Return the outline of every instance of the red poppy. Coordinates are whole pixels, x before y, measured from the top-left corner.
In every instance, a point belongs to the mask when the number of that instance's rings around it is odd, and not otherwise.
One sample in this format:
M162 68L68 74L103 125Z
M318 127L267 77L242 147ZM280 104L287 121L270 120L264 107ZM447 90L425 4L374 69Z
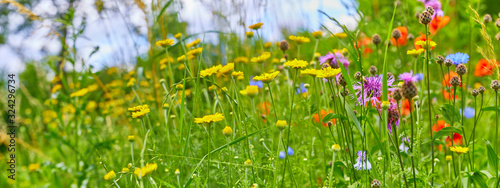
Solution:
M398 27L395 28L400 31L401 35L401 37L397 40L397 44L395 38L391 38L391 40L392 44L399 47L400 46L408 45L407 44L408 29L406 27L402 26Z
M459 99L460 98L459 96L455 94L456 95L453 95L454 91L454 89L451 89L451 93L449 92L445 89L441 89L441 91L445 100L455 99Z
M450 125L445 122L445 120L438 120L437 123L434 124L432 128L433 131L437 132L443 128L445 127L449 127Z
M454 133L453 136L453 145L461 145L463 140L461 135L457 133ZM447 147L452 146L451 140L449 136L448 136L445 141L446 141L446 145Z
M415 49L418 50L424 48L420 45L417 45L418 40L419 41L424 41L424 43L427 39L425 35L421 34L420 36L415 39L414 44ZM433 49L436 47L431 47L431 49ZM430 41L432 41L431 39Z
M450 17L446 16L440 17L442 16L437 16L431 21L430 26L430 31L432 35L433 35L439 31L442 28L447 25L450 21Z
M265 115L269 115L271 106L270 102L262 102L257 105L257 110L258 108L259 112Z
M326 110L322 109L321 111L320 109L320 112L313 115L313 121L314 123L318 123L323 120L323 119L327 114L332 113L333 113L333 110L329 110L328 113ZM335 126L336 122L336 119L332 119L331 121ZM321 124L325 127L327 127L329 126L325 123L323 123Z
M485 59L481 59L476 65L475 67L474 76L480 77L493 75L493 70L496 68ZM493 60L494 63L499 64L496 60Z
M364 54L368 54L373 52L373 50L368 46L372 41L373 40L369 37L365 37L367 36L363 37L360 37L357 43L357 46L354 46L354 48L357 48L358 45L361 49L363 49Z
M412 105L410 105L408 100L403 100L401 107L401 116L406 116L410 114L413 109L412 110Z

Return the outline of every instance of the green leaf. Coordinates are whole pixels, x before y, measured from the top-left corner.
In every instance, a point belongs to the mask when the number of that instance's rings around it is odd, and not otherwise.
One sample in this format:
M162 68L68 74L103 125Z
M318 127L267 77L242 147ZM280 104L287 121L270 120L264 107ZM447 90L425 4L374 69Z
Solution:
M354 112L349 105L350 104L345 104L345 108L348 116L355 125L359 132L360 132L361 136L364 136L364 134L359 122L355 114L354 113ZM340 100L338 101L343 102L344 100L343 98L339 98Z
M157 20L161 19L160 18L163 14L167 7L168 9L169 5L174 1L172 0L171 0L165 4L162 8L156 19Z
M382 95L383 101L388 101L388 94L387 67L387 56L389 45L385 45L384 61L383 66L383 74L382 72L383 78L383 93ZM392 17L388 30L386 41L389 42L389 41L391 37L391 30L392 30L395 17L396 13L397 6L394 6L393 14Z
M480 172L473 172L473 175L471 176L470 177L475 184L482 188L486 188L488 187L485 181L484 175Z
M482 108L482 111L495 111L495 107L493 106L488 107ZM496 109L499 111L500 111L500 108Z
M434 140L442 137L446 135L450 135L452 133L457 133L462 134L462 132L459 128L455 127L445 127L440 130L435 134L433 140L434 138Z
M346 120L346 117L345 117L341 115L340 114L340 118L338 114L330 113L326 115L325 115L322 120L323 123L326 123L332 119L337 118L344 120Z
M483 139L485 143L487 148L488 159L490 166L491 164L492 169L497 169L498 167L498 157L495 151L491 145L491 144L488 140L484 139Z
M445 118L447 122L460 122L461 114L460 116L460 111L452 106L453 105L445 104L439 109L442 111L443 115Z

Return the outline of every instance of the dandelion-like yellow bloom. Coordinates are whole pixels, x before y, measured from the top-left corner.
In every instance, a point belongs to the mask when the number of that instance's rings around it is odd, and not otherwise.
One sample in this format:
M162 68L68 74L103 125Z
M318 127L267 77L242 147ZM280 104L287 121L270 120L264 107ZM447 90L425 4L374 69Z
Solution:
M279 73L279 71L275 71L271 73L264 73L258 76L256 76L252 79L254 80L259 81L265 82L263 83L268 83L276 77Z
M203 49L204 48L201 47L194 49L187 52L188 57L190 56L194 56L198 55L202 53Z
M261 28L263 24L264 23L259 23L261 22L248 26L250 27L247 28L251 29L256 30Z
M451 148L450 146L450 151L452 151L458 154L464 154L468 152L469 150L469 148L467 147L456 146L452 146Z
M265 49L266 48L270 48L272 45L272 43L270 42L268 42L264 44Z
M248 63L249 60L248 57L246 57L240 56L242 57L238 57L233 60L235 63L242 63L240 62L244 63Z
M417 45L422 46L423 49L427 49L428 48L427 43L427 41L418 41L414 43ZM429 45L430 45L429 49L435 47L437 45L436 42L432 41L429 41Z
M186 67L185 66L184 64L180 64L177 68L178 70L182 70Z
M130 87L135 85L136 81L136 79L134 78L132 78L128 81L127 86L128 87Z
M316 38L321 38L323 36L323 32L321 31L316 31L312 32L312 35Z
M309 64L305 61L303 60L299 60L295 59L294 60L285 62L284 65L285 66L289 66L295 69L298 69L306 67Z
M337 33L333 35L336 37L342 39L347 37L347 34L345 33Z
M249 31L245 33L246 37L251 38L254 36L253 32L251 31Z
M121 169L123 170L120 172L125 173L126 173L130 171L130 169L125 167Z
M109 180L114 178L116 175L116 173L112 170L108 172L104 177L105 180Z
M201 41L200 39L197 39L192 42L187 44L186 43L186 48L190 48L199 44Z
M303 75L318 76L317 75L320 70L315 69L311 68L309 69L302 70L301 69L300 74Z
M143 117L150 112L149 105L145 104L146 105L140 105L135 107L129 108L128 107L128 111L132 111L132 117L135 118L141 118Z
M112 67L110 68L106 71L108 75L110 75L119 71L118 70L116 67Z
M259 90L258 86L254 85L249 85L251 86L246 86L245 90L241 90L240 93L240 94L250 96L248 97L253 97L257 95Z
M62 88L62 85L61 84L58 84L54 85L51 91L53 93L55 93Z
M174 63L174 59L171 57L167 58L164 58L159 61L159 64L163 65L168 63Z
M61 79L59 76L55 76L51 81L52 84L54 84L62 80Z
M163 47L167 47L171 46L175 43L173 39L166 39L164 40L160 40L156 42L156 46Z
M133 142L135 141L135 136L134 135L130 135L127 137L128 141Z
M452 156L450 155L446 155L446 161L451 161L452 160Z
M228 137L229 136L233 133L233 131L231 127L227 126L222 130L222 131L224 135Z
M271 57L271 53L269 52L264 52L259 56L251 58L251 62L256 63L261 63L265 61Z
M291 35L290 34L289 39L294 41L298 43L299 44L307 43L310 42L310 39L306 37L301 36L297 36Z
M421 54L421 53L425 51L422 47L421 49L417 49L419 50L415 49L409 50L407 51L407 55L417 56Z
M211 76L213 74L217 73L219 70L220 69L222 68L222 65L215 65L217 66L213 66L209 68L202 70L200 72L201 77Z
M224 118L224 116L220 113L216 112L218 113L216 113L212 115L205 115L204 117L200 118L195 118L195 123L202 124L216 122L222 121Z
M177 39L180 39L182 37L182 33L178 33L173 36Z
M180 62L186 59L186 56L184 55L180 56L177 58L178 63L179 62Z
M233 70L234 68L234 63L229 63L219 69L219 73L221 74L225 74Z
M145 166L141 168L137 168L134 170L134 174L138 175L137 176L142 178L143 177L157 169L157 164L155 163L147 163L146 166Z
M334 144L332 147L333 150L338 152L338 150L339 152L341 148L339 144Z
M324 68L320 70L318 70L317 76L318 78L322 78L331 79L341 72L341 70L340 68L334 69L330 67L326 67L328 68Z
M276 127L280 130L282 130L286 128L287 126L287 122L284 120L278 120L276 124Z
M28 169L30 173L35 171L39 169L40 168L40 164L39 163L35 163L33 164L29 164Z
M248 159L244 162L245 166L251 166L252 165L252 161L249 159Z
M233 71L232 74L233 77L237 77L244 76L244 73L240 71Z
M70 97L79 97L83 96L88 93L88 89L86 88L82 88L84 89L81 89L77 91L70 94Z

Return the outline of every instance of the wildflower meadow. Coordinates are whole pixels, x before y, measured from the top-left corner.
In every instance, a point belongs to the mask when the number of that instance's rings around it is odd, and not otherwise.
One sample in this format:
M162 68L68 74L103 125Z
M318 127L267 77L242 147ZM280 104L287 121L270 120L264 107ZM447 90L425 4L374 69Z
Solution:
M180 11L192 1L170 0L147 1L68 0L54 1L55 12L46 11L51 5L36 6L44 1L0 0L0 45L15 44L22 39L13 37L8 23L24 20L16 31L32 36L35 30L46 30L47 34L42 37L56 40L56 50L47 49L37 58L24 58L17 63L5 62L6 67L24 67L17 72L1 69L0 103L3 109L0 131L0 187L300 187L500 187L499 158L500 22L500 4L495 0L368 0L310 1L322 3L308 15L299 14L300 20L275 13L279 19L292 24L313 15L324 19L293 29L277 29L265 11L253 11L256 18L251 22L239 17L246 7L238 1L203 1L206 8L221 6L240 6L237 11L213 11L209 14L218 18L217 22L207 24L217 28L191 33L188 23L181 20L190 15L201 19L201 12L193 11L187 15ZM98 20L117 10L126 12L119 15L146 26L116 28L112 22L99 22L91 27L87 15L95 15ZM86 33L89 29L101 33L123 32L128 35L103 35L102 41L131 49L106 56L101 55L111 49L87 44L94 36ZM332 3L348 11L349 22L325 8ZM284 4L297 2L265 1L249 1L259 5L277 3L289 12ZM222 27L221 23L230 22L235 16L240 20L234 27ZM0 46L0 57L7 57L7 52ZM91 14L78 12L84 6ZM38 45L37 41L28 41L27 45ZM23 54L39 53L29 50ZM125 42L133 35L133 42Z

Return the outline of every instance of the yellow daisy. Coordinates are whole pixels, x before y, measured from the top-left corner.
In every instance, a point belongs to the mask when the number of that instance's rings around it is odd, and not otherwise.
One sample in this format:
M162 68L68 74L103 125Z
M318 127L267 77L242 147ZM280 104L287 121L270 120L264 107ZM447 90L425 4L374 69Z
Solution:
M312 32L312 35L316 38L321 38L323 36L323 32L321 31L316 31Z
M310 42L310 39L306 37L301 36L297 36L291 35L290 34L289 39L294 41L298 43L299 44L307 43Z
M166 39L164 40L160 40L156 42L156 45L160 47L167 47L171 46L175 43L173 39Z
M201 77L211 76L213 74L217 73L219 70L220 69L222 68L222 65L215 65L217 66L213 66L209 68L202 70L200 72Z
M195 123L202 124L207 123L218 122L223 120L224 118L224 116L220 113L216 112L218 113L216 113L212 115L205 115L204 117L200 118L195 118Z
M279 73L279 71L275 71L271 73L264 73L258 76L256 76L252 79L254 80L259 81L265 82L263 83L268 83L276 77Z
M251 62L257 63L261 63L270 58L271 54L270 52L264 52L259 56L251 58Z
M251 29L256 30L261 28L263 24L264 23L259 23L261 22L248 26L250 27L247 28Z
M309 69L301 70L300 73L301 75L305 75L316 76L320 70L315 69L311 68Z
M450 146L450 151L452 151L458 154L464 154L468 152L469 150L469 148L467 147L456 146L452 146L451 148Z
M319 70L318 71L317 77L320 78L332 79L334 77L341 72L340 68L334 69L330 67L329 67Z
M305 61L303 60L299 60L295 59L291 61L286 61L288 62L284 63L284 66L289 66L295 69L298 69L306 67L309 64Z

